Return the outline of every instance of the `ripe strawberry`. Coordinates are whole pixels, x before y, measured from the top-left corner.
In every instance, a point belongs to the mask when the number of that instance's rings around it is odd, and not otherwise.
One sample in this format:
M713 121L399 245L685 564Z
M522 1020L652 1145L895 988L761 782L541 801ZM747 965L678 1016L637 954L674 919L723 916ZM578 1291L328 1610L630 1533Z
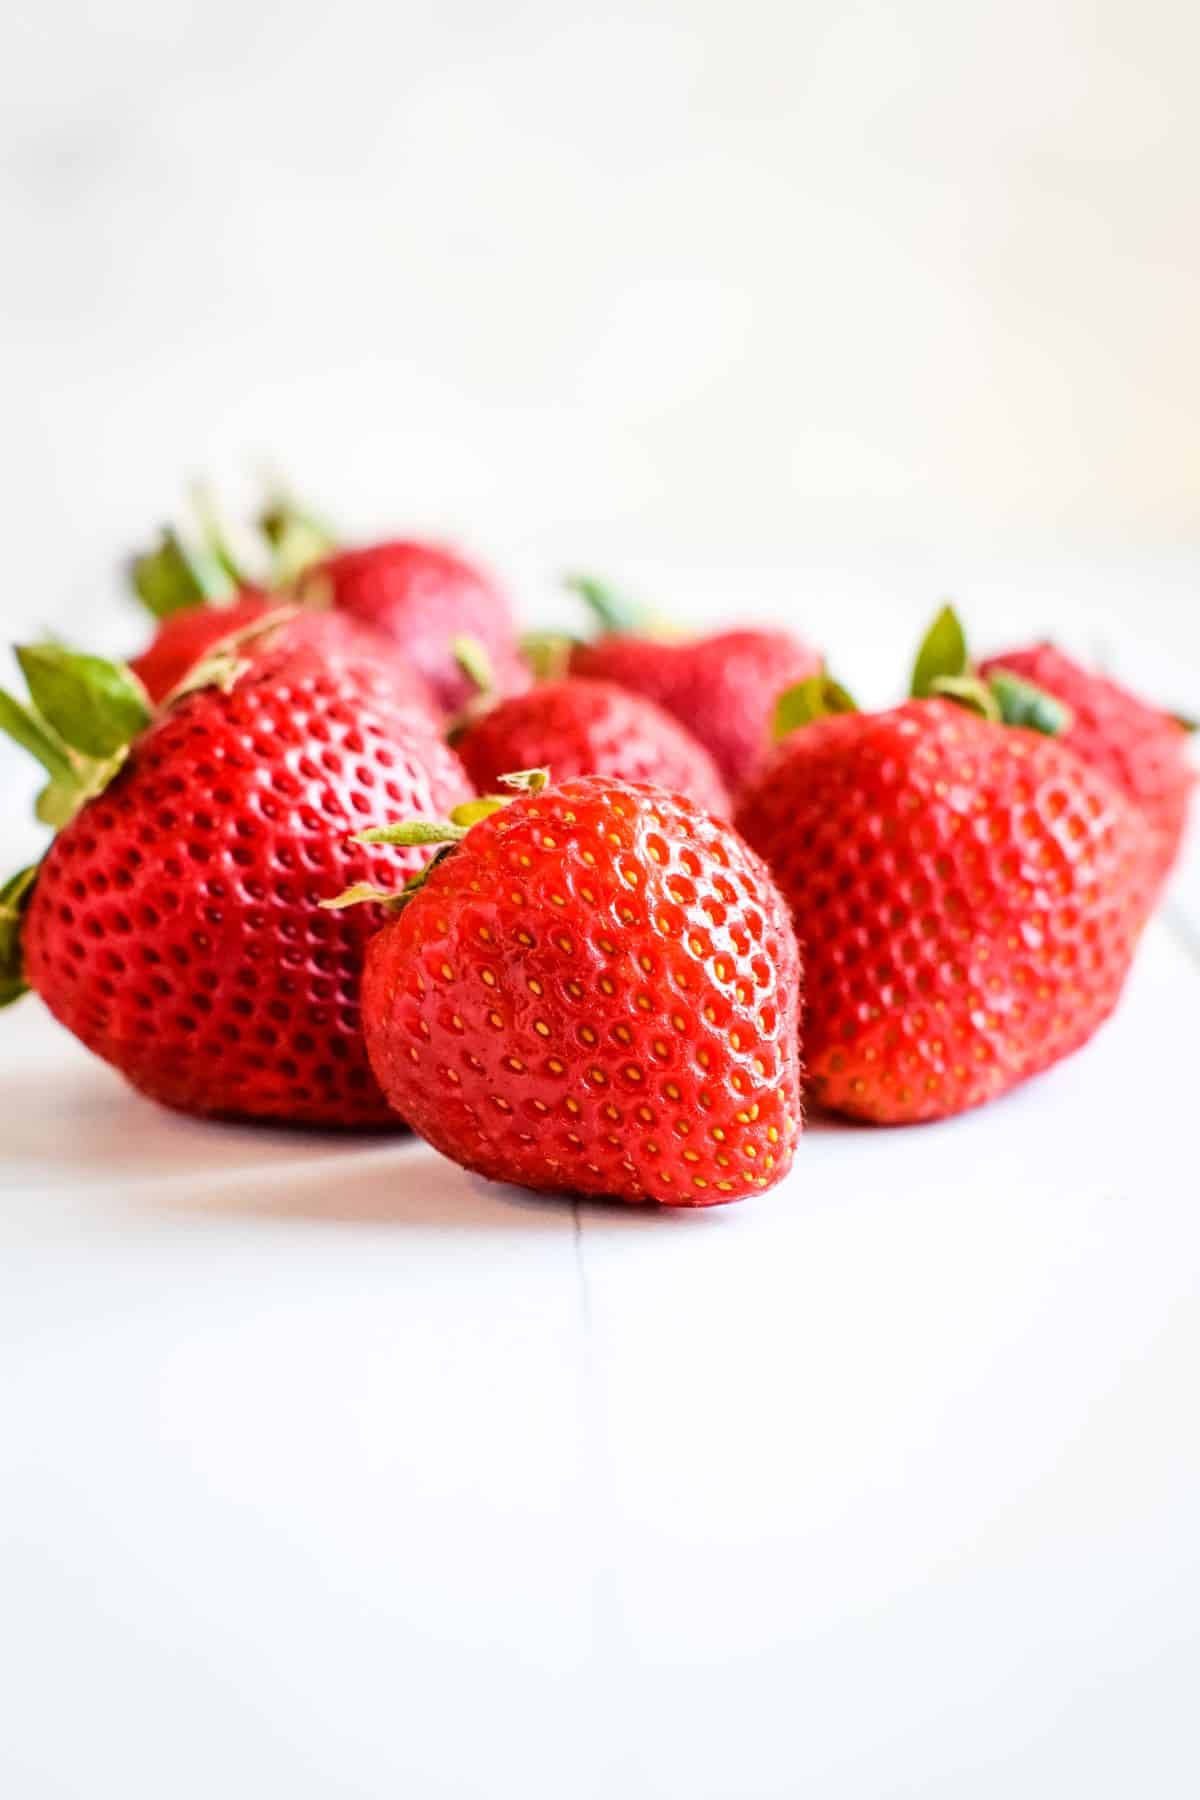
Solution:
M730 801L719 773L707 751L660 707L612 683L571 679L543 684L498 703L455 739L455 746L478 790L493 790L506 771L544 766L551 770L556 783L581 775L603 775L650 783L687 796L703 809L726 815Z
M1104 773L1144 814L1152 831L1152 868L1156 889L1164 881L1177 855L1186 822L1195 775L1187 756L1188 727L1174 717L1145 703L1117 683L1082 668L1048 642L989 658L979 666L983 675L1005 668L1058 698L1069 708L1073 718L1062 738L1083 760Z
M779 1181L791 1164L800 1119L797 1044L800 967L785 909L763 867L733 832L685 800L654 787L593 775L540 791L541 770L525 778L531 789L511 803L479 801L443 830L454 844L369 946L361 997L371 1065L391 1103L438 1149L477 1174L534 1188L680 1205L720 1204ZM378 834L402 844L422 825Z
M765 858L791 907L805 962L808 997L806 1057L813 1097L832 1110L885 1124L941 1118L993 1098L1081 1046L1115 1007L1146 914L1144 822L1109 782L1053 738L983 719L946 700L932 697L874 715L843 711L814 719L789 736L742 797L735 821L748 842Z
M454 806L472 791L459 762L411 708L398 702L389 678L370 661L323 657L309 644L258 659L227 689L196 690L151 723L140 688L120 667L52 648L21 653L39 716L4 695L0 720L45 762L52 776L42 815L68 819L39 866L11 883L0 908L3 989L8 998L21 986L16 954L23 946L26 979L64 1025L147 1096L189 1112L340 1126L396 1124L370 1074L360 1028L358 994L363 947L379 917L372 909L333 918L316 905L350 881L394 881L398 870L419 868L429 852L355 846L346 833L412 809Z
M786 630L739 629L685 641L660 640L637 631L634 617L601 585L586 579L572 583L606 625L608 634L571 650L569 668L573 675L615 682L655 702L679 720L710 752L731 791L735 793L769 748L774 704L781 691L819 672L823 661L817 652Z
M466 637L484 647L498 692L518 692L529 685L529 672L519 655L511 602L490 576L450 551L423 543L399 541L335 552L310 566L298 579L295 593L303 601L315 598L358 623L370 627L399 647L429 686L438 704L448 712L457 711L471 694L471 683L455 659L454 640Z
M375 662L381 673L386 673L397 697L433 723L440 723L440 713L423 678L377 633L333 612L287 605L263 593L245 592L227 604L203 603L169 615L161 622L149 646L128 664L154 703L162 702L207 655L231 638L238 639L238 654L252 661L277 654L280 649L307 646L325 655L348 655ZM256 628L273 620L278 622L259 633Z

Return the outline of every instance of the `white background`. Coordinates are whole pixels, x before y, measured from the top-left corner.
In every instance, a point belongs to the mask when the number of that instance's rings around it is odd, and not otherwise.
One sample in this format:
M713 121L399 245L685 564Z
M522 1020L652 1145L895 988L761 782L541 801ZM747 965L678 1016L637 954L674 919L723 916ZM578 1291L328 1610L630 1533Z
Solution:
M186 1124L138 1102L28 1004L0 1023L0 1791L16 1800L503 1796L713 1800L1189 1796L1197 1790L1199 1219L1194 1144L1200 861L1193 849L1113 1026L1071 1064L980 1115L920 1132L811 1131L786 1188L712 1218L637 1217L482 1188L413 1143L346 1143ZM0 443L6 636L48 625L123 650L139 636L113 571L198 471L243 497L260 462L277 465L351 527L448 531L493 557L532 616L552 614L564 563L610 567L680 617L792 617L870 700L896 693L923 617L951 590L985 646L1047 629L1184 708L1200 712L1200 234L1196 229L1198 13L1183 3L682 5L206 6L46 2L9 7L0 28ZM0 841L23 853L32 773L0 748Z

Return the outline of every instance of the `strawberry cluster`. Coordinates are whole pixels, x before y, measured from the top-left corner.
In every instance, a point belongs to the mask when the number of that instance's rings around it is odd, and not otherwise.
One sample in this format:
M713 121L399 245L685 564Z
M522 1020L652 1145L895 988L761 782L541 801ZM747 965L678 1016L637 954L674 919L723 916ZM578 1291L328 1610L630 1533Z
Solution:
M600 583L575 580L600 627L592 640L518 635L514 609L497 581L454 552L409 540L346 550L297 508L274 505L260 521L269 556L248 577L206 508L198 536L167 535L130 573L158 626L128 665L41 643L17 651L29 699L0 691L0 725L44 765L38 815L55 833L42 859L0 888L0 1005L33 988L64 1026L148 1097L192 1114L343 1128L408 1126L471 1171L538 1189L696 1207L736 1199L779 1182L798 1150L802 1102L880 1124L940 1119L993 1098L1081 1046L1112 1011L1183 834L1192 781L1184 724L1042 644L973 664L956 615L944 608L920 649L908 699L883 713L860 713L816 652L788 633L743 629L691 640L656 632Z

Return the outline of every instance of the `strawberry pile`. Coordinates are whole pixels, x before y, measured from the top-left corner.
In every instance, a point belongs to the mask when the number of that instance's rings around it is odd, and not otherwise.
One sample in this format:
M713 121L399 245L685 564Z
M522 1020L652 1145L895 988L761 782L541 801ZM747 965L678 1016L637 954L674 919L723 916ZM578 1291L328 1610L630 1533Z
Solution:
M37 816L55 833L40 861L0 887L0 1005L32 988L67 1029L149 1099L191 1114L330 1128L409 1128L475 1174L535 1189L678 1206L716 1205L772 1187L793 1164L803 1102L880 1125L940 1119L993 1099L1082 1046L1112 1012L1182 837L1193 779L1184 724L1042 643L973 663L956 615L944 608L921 647L907 700L884 712L860 712L814 650L791 633L743 628L693 640L664 634L594 580L574 581L600 626L594 639L522 638L501 584L453 551L407 540L347 549L298 508L277 503L261 519L259 565L246 572L207 509L191 538L172 532L131 566L132 586L157 620L153 637L124 665L47 643L17 650L28 699L0 691L0 725L44 766Z

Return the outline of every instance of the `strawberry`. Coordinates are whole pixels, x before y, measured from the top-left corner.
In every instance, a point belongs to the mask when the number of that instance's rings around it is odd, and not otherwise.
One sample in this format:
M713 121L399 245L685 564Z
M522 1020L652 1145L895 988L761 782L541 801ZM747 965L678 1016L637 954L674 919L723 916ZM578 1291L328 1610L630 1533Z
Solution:
M651 786L589 775L545 789L545 771L533 771L513 803L480 800L440 828L423 822L368 834L369 841L427 842L438 830L449 846L369 945L362 989L363 1022L373 1069L393 1106L437 1149L478 1174L535 1189L695 1206L729 1201L778 1182L790 1167L800 1123L798 1055L799 965L786 911L764 868L731 829L684 799Z
M1055 738L979 716L944 698L918 698L882 714L857 714L843 691L810 682L781 701L783 723L801 723L742 796L735 823L766 861L790 905L805 961L809 1001L805 1045L812 1094L826 1108L882 1124L943 1118L993 1098L1081 1046L1115 1007L1146 914L1144 822L1111 783ZM1052 723L1045 697L1017 684L1004 691L1009 710ZM987 704L964 678L947 676L945 689L972 703Z
M326 530L288 502L270 506L259 521L286 571L294 574L294 594L302 601L315 601L370 627L401 649L446 712L456 712L470 696L471 684L456 660L455 640L466 638L478 644L487 656L498 692L519 692L529 685L530 672L520 656L511 601L492 576L451 550L420 541L394 540L354 549L338 549Z
M1115 682L1081 667L1048 642L985 659L979 669L984 676L1005 668L1065 702L1072 716L1063 740L1088 764L1100 770L1144 813L1152 833L1152 872L1156 888L1161 886L1176 859L1187 817L1195 773L1187 757L1188 724L1146 703Z
M419 867L429 852L365 847L346 841L349 830L417 808L454 806L472 791L458 760L410 707L398 702L389 677L370 660L325 656L302 644L225 672L226 686L198 688L153 720L143 689L126 669L51 646L20 652L35 708L0 694L0 721L44 762L52 777L39 811L63 825L39 867L16 877L0 897L0 997L13 998L27 980L63 1025L146 1095L187 1112L333 1126L396 1124L369 1070L359 1022L358 990L363 948L380 916L369 909L334 919L315 904L350 881L383 882Z
M352 653L388 666L396 692L433 720L441 717L427 683L381 634L318 606L301 608L288 595L272 594L249 581L240 570L210 515L206 535L199 543L189 542L172 530L163 531L158 547L130 562L131 587L159 622L151 643L128 664L156 705L186 679L191 669L228 639L237 638L239 655L252 658L305 643L327 653ZM274 621L274 630L257 629Z
M161 703L187 676L192 668L224 643L235 639L239 655L254 660L263 655L274 656L280 648L308 646L327 656L351 656L375 662L382 673L386 673L396 697L434 724L440 724L440 712L424 679L377 633L335 613L289 605L262 594L244 593L226 605L204 603L169 615L159 626L149 646L127 665L143 684L152 702Z
M823 661L818 653L788 631L740 629L683 641L660 640L639 630L635 616L603 585L582 577L571 582L606 627L606 635L571 649L569 667L573 675L615 682L656 703L670 713L708 749L732 792L736 792L769 748L774 704L781 691L819 672Z
M724 816L729 810L729 798L720 775L708 752L664 710L633 693L608 682L570 679L547 683L500 701L455 739L455 746L478 790L492 790L507 770L549 766L557 782L581 775L604 775L653 784L686 795L702 808Z

